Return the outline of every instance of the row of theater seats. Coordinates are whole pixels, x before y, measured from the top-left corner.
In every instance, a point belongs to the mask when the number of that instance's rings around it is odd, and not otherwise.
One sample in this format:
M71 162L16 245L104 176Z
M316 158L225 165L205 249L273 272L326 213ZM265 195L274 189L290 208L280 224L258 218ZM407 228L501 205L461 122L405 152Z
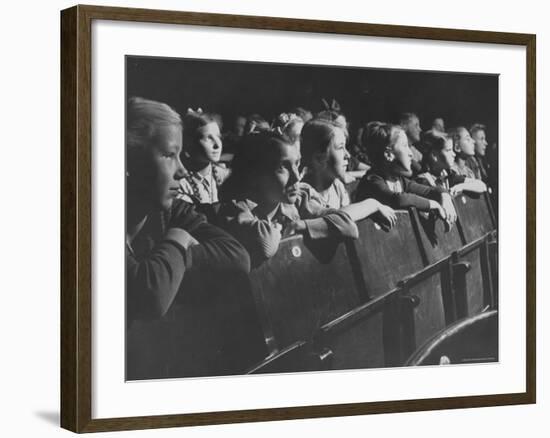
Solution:
M483 356L496 349L495 324L498 305L496 222L488 196L472 197L460 195L454 199L459 218L455 227L446 232L443 222L413 210L397 212L398 224L387 233L369 218L359 223L360 239L353 241L307 241L301 235L283 239L276 255L256 269L246 278L213 278L206 273L188 281L166 317L158 321L134 323L127 332L126 376L128 380L158 378L287 372L400 366L419 363L430 355L421 353L422 347L432 342L445 346L449 343L441 334L445 332L478 333L479 321L489 327L478 340L491 344L483 348ZM462 352L461 357L473 356L471 352ZM457 354L450 362L461 360Z
M278 254L251 274L252 289L262 318L263 329L270 356L248 370L253 373L402 366L424 344L458 322L497 307L496 222L487 196L476 198L460 195L454 199L459 217L458 224L449 231L444 231L444 223L414 210L398 212L398 225L387 233L369 218L359 223L360 240L340 243L325 242L322 246L307 242L299 235L282 241ZM482 343L488 339L478 339Z

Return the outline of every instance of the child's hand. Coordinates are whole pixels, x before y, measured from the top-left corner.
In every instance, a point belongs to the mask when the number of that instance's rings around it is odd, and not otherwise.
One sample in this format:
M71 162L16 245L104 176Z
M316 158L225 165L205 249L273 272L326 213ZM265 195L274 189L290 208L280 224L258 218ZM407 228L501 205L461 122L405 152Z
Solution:
M348 173L345 173L344 180L344 184L349 184L355 181L357 179L354 176Z
M385 226L384 228L390 229L396 225L397 221L397 217L395 212L391 207L381 204L380 204L379 208L379 212L382 217Z
M445 211L446 215L446 220L448 224L452 227L456 221L457 219L457 215L451 196L447 193L443 193L442 196L442 206Z
M166 239L174 240L180 244L186 249L188 249L193 246L199 245L199 242L190 234L187 231L180 228L170 228L167 232L165 236Z
M297 220L297 221L290 222L288 226L288 230L290 231L290 234L298 233L302 232L306 230L306 224L304 220Z
M430 209L433 210L435 210L436 213L442 220L446 221L446 213L442 206L436 201L431 200L429 201L430 205Z
M462 193L464 185L462 184L458 184L450 188L450 195L453 197Z

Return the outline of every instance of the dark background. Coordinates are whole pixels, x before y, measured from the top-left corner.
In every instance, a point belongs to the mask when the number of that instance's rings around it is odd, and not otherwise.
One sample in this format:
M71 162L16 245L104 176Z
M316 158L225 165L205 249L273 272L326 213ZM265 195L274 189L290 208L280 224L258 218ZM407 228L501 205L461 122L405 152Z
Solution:
M498 76L467 73L449 73L420 71L262 63L127 56L127 95L144 97L168 103L182 114L189 107L220 113L227 128L235 116L259 113L269 121L277 114L296 106L302 106L314 112L321 110L321 98L337 100L353 129L357 124L373 120L396 122L399 114L404 111L414 112L418 115L423 129L429 129L435 116L444 118L447 128L463 125L468 127L476 121L486 125L489 144L498 143Z

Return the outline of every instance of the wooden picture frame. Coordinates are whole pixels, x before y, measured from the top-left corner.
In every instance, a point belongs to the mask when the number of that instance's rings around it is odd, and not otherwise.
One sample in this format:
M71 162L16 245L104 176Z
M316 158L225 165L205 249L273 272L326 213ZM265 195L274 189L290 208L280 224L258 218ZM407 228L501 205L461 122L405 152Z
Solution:
M154 428L357 415L536 403L536 300L535 293L536 263L536 168L535 145L536 78L536 35L524 34L340 22L264 17L89 6L76 6L61 12L61 426L75 432L88 432ZM526 48L526 144L527 150L526 235L526 374L526 392L470 396L291 407L114 418L92 418L92 167L92 95L91 82L92 60L92 24L93 20L102 20L286 31L413 39L522 46Z

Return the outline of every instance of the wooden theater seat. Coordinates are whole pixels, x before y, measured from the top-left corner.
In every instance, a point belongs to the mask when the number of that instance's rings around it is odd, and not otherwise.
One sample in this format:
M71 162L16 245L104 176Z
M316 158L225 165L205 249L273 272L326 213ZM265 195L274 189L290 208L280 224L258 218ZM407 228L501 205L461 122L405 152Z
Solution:
M427 266L426 255L423 251L421 239L414 213L399 211L396 226L388 232L383 231L370 218L359 223L360 239L352 244L358 258L364 286L371 300L322 327L316 339L316 347L322 354L329 369L382 367L401 365L416 347L455 319L454 301L452 294L449 257Z
M454 202L459 220L459 229L463 235L464 243L470 243L497 229L496 228L496 223L488 193L478 194L480 195L463 193L454 197Z
M455 251L462 247L465 243L461 237L459 227L456 223L450 230L446 228L445 222L433 214L428 214L420 212L413 208L411 211L411 217L413 221L413 226L416 232L418 241L425 264L431 264L450 256Z
M400 284L400 294L399 298L400 310L399 317L401 328L402 358L407 357L428 339L456 320L456 312L450 272L451 266L449 259L444 259L432 264L403 280Z
M277 254L250 273L250 282L262 322L264 333L270 352L274 353L298 341L307 341L311 339L318 328L327 322L349 311L360 303L360 293L357 289L355 275L346 250L346 243L328 239L314 242L305 242L302 236L297 235L282 239Z
M489 246L489 242L487 238L481 237L458 250L454 257L457 263L465 267L463 275L455 273L453 281L457 306L457 317L462 318L475 315L489 308L496 306L496 289L494 288L491 267Z
M459 249L455 256L455 261L466 264L464 279L456 275L455 286L457 301L457 316L461 318L475 315L484 310L497 305L497 275L495 266L497 254L496 245L496 223L488 193L478 195L461 194L455 197L454 201L458 216L458 228L466 245Z
M323 363L322 368L335 370L348 369L381 368L401 365L404 359L401 353L400 329L398 309L398 290L391 290L356 308L321 327L316 336L314 344Z
M360 234L360 239L351 243L357 255L363 275L365 287L369 298L374 298L387 292L396 286L398 282L407 276L419 271L423 268L423 261L420 249L416 239L409 211L397 211L397 224L390 231L385 231L369 217L357 223Z

